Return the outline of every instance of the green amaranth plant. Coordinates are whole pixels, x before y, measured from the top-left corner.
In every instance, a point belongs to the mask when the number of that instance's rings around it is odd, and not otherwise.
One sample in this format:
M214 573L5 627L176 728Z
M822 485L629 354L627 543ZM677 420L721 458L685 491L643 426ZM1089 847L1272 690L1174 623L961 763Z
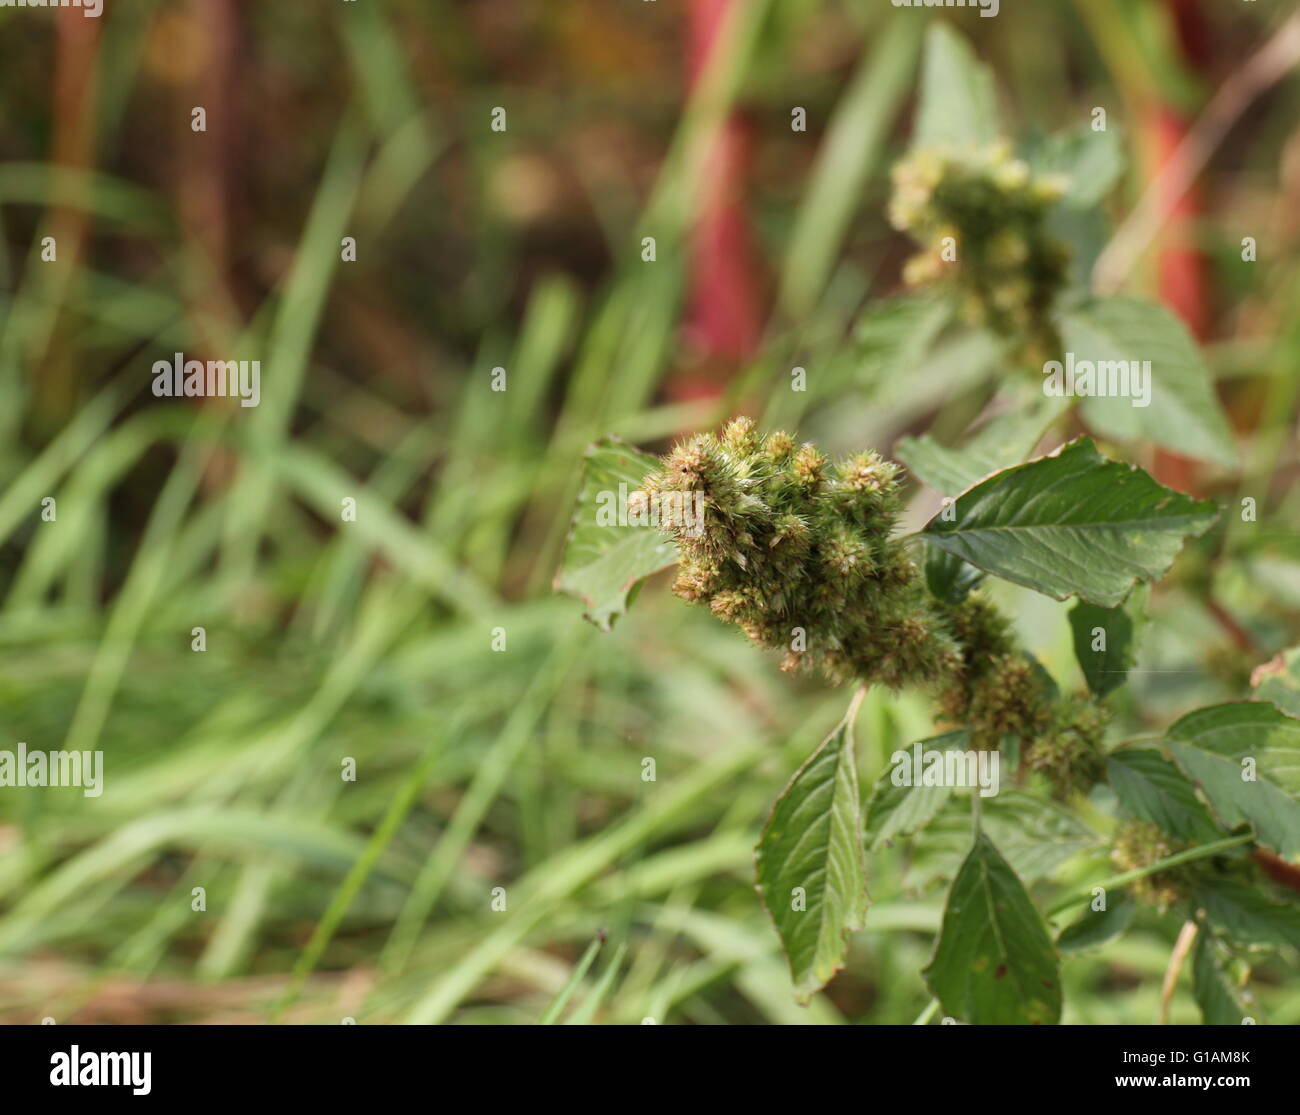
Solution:
M639 500L667 510L658 518L677 545L680 561L674 592L738 626L757 645L784 651L782 668L788 671L819 669L834 685L851 680L898 689L909 683L933 689L947 718L968 728L975 749L993 749L1006 736L1017 740L1029 765L1046 773L1059 793L1091 786L1100 775L1104 712L1092 702L1052 701L1047 680L1015 645L1007 621L983 600L972 597L953 604L933 596L895 528L901 508L897 466L870 451L833 464L811 445L798 446L784 431L760 436L751 420L739 417L718 437L704 433L678 446L643 482ZM664 497L702 494L703 523L695 523L692 501Z
M1060 1016L1059 954L1101 943L1126 929L1136 900L1161 910L1176 907L1207 936L1192 958L1208 1019L1247 1017L1226 944L1247 948L1300 942L1300 911L1273 894L1248 855L1300 854L1300 811L1290 774L1300 750L1300 723L1267 701L1229 703L1191 713L1167 731L1165 751L1136 740L1106 751L1104 694L1115 686L1105 670L1087 694L1061 695L1051 677L1015 642L1008 622L976 589L955 600L928 582L912 555L918 545L954 555L986 572L1064 599L1063 578L1084 598L1070 617L1093 637L1079 654L1085 674L1100 661L1129 662L1133 585L1163 576L1185 539L1206 531L1217 515L1212 506L1162 487L1140 470L1100 457L1086 438L976 483L915 536L898 536L900 469L871 451L836 462L780 432L762 434L743 417L720 433L691 436L658 462L612 440L592 448L562 587L580 593L605 627L639 579L676 559L675 594L738 626L753 643L780 653L782 668L860 684L847 716L795 775L777 802L756 851L757 883L789 959L797 996L805 999L843 966L846 932L865 925L867 852L895 839L916 838L947 809L955 790L970 790L973 842L954 880L926 979L946 1014L973 1023L1056 1022ZM1047 915L1084 911L1055 938L998 841L1011 830L999 795L983 803L976 781L944 767L947 754L996 754L1017 779L1016 795L1073 807L1104 786L1119 804L1111 857L1118 872L1062 899ZM853 728L860 695L871 685L921 687L951 730L922 743L927 774L899 780L900 758L879 779L865 807L858 788ZM598 512L616 477L640 476L622 528ZM673 543L667 552L644 525L652 521Z
M920 1020L942 1011L965 1023L1051 1023L1061 1019L1061 958L1123 934L1138 903L1180 913L1191 949L1193 990L1207 1023L1237 1024L1253 1016L1243 979L1258 950L1300 946L1300 906L1276 884L1300 891L1300 659L1292 654L1257 672L1257 699L1210 706L1181 717L1157 739L1106 740L1107 701L1131 669L1148 583L1164 578L1185 542L1211 527L1217 508L1164 487L1141 470L1102 456L1086 436L1020 463L1069 408L1099 437L1142 440L1212 464L1235 464L1233 439L1196 346L1167 311L1132 298L1091 296L1063 246L1062 231L1091 255L1083 213L1119 174L1114 136L1084 128L1054 136L1018 158L996 132L992 78L955 36L942 28L930 36L914 150L896 170L891 220L921 243L904 279L927 289L870 307L857 334L866 359L902 377L918 366L956 310L975 340L1021 371L1069 352L1083 364L1148 355L1157 370L1149 408L1082 391L1076 402L1026 395L1009 383L1007 407L954 449L927 436L900 439L896 454L920 480L947 497L943 510L915 535L899 536L902 471L870 449L837 462L782 432L761 433L748 418L685 440L659 461L611 438L591 447L558 587L585 600L589 618L607 630L649 575L677 563L675 591L781 655L782 668L858 685L846 717L799 769L776 803L756 849L757 886L786 952L797 997L805 1001L845 964L847 933L867 923L869 855L904 839L918 856L951 829L960 793L970 797L969 844L955 871L925 979L935 999ZM853 721L869 685L926 691L946 732L915 744L920 777L906 777L908 753L897 753L865 799L859 788ZM1074 604L1069 617L1086 692L1067 694L1017 642L979 586L989 575ZM1080 816L1110 818L1112 872L1039 911L1027 886L1052 874L1033 857L1048 828L1086 827ZM996 756L1018 788L984 798L982 774ZM618 491L631 492L624 519L610 513ZM1171 977L1189 950L1175 947Z

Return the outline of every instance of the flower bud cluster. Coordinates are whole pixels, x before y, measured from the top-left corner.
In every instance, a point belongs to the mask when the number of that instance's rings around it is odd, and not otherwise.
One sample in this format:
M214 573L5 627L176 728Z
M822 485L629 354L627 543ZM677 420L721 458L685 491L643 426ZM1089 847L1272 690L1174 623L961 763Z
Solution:
M1006 619L978 596L953 606L934 599L894 529L901 507L897 466L870 451L835 462L781 432L759 434L750 418L737 418L720 435L700 434L675 447L635 496L667 508L701 508L702 515L661 516L661 528L677 542L680 560L675 593L739 627L754 644L784 652L782 668L788 671L820 670L834 684L855 680L896 688L915 684L935 692L943 716L969 730L975 749L996 750L1007 736L1018 738L1027 765L1045 776L1061 796L1090 787L1100 776L1102 711L1090 702L1054 701L1040 669L1017 648Z
M917 239L923 250L906 263L903 279L913 287L947 280L959 291L964 318L1017 342L1016 358L1035 365L1056 357L1060 342L1050 316L1054 302L1066 283L1069 259L1068 247L1045 231L1046 212L1064 195L1068 183L1058 175L1034 176L1027 163L1015 158L1008 143L1000 141L984 148L927 147L916 151L894 166L890 219L893 226Z
M1123 871L1142 869L1169 857L1177 850L1158 826L1148 821L1135 820L1124 823L1117 831L1111 853L1112 861ZM1176 867L1141 877L1126 884L1136 899L1164 911L1186 895L1188 888L1184 873Z
M676 447L644 482L645 496L666 505L685 502L660 499L666 493L703 493L703 526L667 521L663 528L677 540L681 559L674 591L686 600L707 605L718 617L738 625L755 644L784 651L783 670L819 669L835 683L862 678L892 687L936 681L953 671L960 650L928 603L916 566L891 534L900 508L896 465L869 451L837 462L781 432L759 435L750 419L738 418L718 437L704 433Z

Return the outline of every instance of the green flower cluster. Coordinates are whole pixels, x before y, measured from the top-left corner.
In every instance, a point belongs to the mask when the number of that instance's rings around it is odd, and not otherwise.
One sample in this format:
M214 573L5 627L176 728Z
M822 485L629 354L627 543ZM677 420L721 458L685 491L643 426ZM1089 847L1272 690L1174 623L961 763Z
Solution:
M819 670L835 684L855 679L894 688L915 684L935 692L942 715L970 731L975 749L996 749L1008 735L1020 739L1027 766L1042 773L1062 796L1090 788L1101 774L1102 711L1091 702L1055 701L1040 669L1016 648L1007 620L978 596L953 606L935 598L894 530L901 507L897 466L870 451L835 462L782 432L760 435L751 419L737 418L720 435L700 434L677 446L645 480L634 500L657 505L661 528L677 542L680 560L675 593L741 628L754 644L782 651L786 671Z
M1111 859L1123 871L1142 869L1169 857L1177 850L1157 825L1149 821L1133 820L1125 823L1118 829L1112 846ZM1189 880L1186 870L1175 867L1143 876L1126 884L1136 899L1164 911L1188 894Z
M1055 300L1066 283L1069 260L1068 247L1047 233L1044 220L1050 207L1062 197L1069 183L1057 175L1035 177L1026 163L1013 157L1010 144L1001 141L982 149L921 148L893 168L894 193L890 205L890 223L923 244L923 251L908 260L903 273L908 286L925 285L948 278L960 292L963 317L1017 342L1014 357L1034 367L1057 356L1061 344L1050 315Z
M860 678L893 687L935 681L951 673L960 660L959 649L931 607L913 561L890 535L901 507L896 465L870 452L832 463L811 445L798 445L784 432L759 435L750 419L738 418L718 437L705 433L675 448L644 482L642 495L668 509L691 501L661 498L670 493L704 493L702 530L688 516L661 515L664 529L677 540L681 559L674 592L688 601L707 604L716 616L738 625L756 644L786 651L782 667L790 671L819 668L835 683Z

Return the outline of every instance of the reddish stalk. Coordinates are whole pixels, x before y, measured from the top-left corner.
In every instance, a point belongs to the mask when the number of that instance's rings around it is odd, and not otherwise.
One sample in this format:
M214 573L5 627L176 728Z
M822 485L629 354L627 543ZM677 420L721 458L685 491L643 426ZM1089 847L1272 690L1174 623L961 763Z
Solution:
M689 374L669 386L675 399L716 398L732 370L756 351L761 330L761 268L746 202L747 182L753 145L752 130L740 111L732 109L712 140L700 180L694 183L696 206L690 240L685 339L695 355ZM688 9L687 88L693 90L720 43L719 32L735 0L693 0Z

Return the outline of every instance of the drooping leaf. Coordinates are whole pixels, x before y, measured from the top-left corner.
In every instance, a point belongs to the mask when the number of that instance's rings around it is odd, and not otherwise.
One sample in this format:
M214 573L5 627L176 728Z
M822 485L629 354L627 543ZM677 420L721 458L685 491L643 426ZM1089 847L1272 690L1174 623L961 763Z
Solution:
M986 834L978 833L951 887L934 956L923 973L928 985L947 1013L960 1021L975 1024L1053 1024L1059 1021L1061 1006L1059 962L1045 924L1020 880Z
M1294 902L1278 902L1257 888L1233 879L1221 878L1207 878L1200 881L1196 889L1195 902L1203 910L1210 925L1237 944L1246 947L1300 947L1300 905Z
M1267 702L1251 701L1217 705L1188 714L1169 728L1166 738L1172 756L1184 773L1200 787L1220 821L1229 828L1249 822L1260 840L1288 859L1300 855L1300 722Z
M940 444L927 434L899 439L893 455L925 483L946 496L956 496L986 477L1023 461L1045 432L1066 408L1061 399L1041 397L1014 406L1012 410L988 420L961 448L950 448Z
M1244 1018L1251 1016L1230 971L1230 958L1221 944L1209 933L1203 930L1198 935L1193 952L1193 993L1202 1013L1204 1024L1241 1026Z
M1102 838L1065 808L1039 797L1005 788L983 802L981 827L994 842L1020 878L1031 884L1051 876L1060 866L1079 854L1098 848ZM950 879L956 873L969 846L970 816L965 797L950 800L929 825L917 846L909 878L910 884L923 888L939 878Z
M1051 801L1040 799L1030 794L1003 790L997 797L985 801L982 826L1022 879L1031 881L1049 877L1057 868L1075 856L1096 846L1099 840L1098 834L1064 808Z
M590 447L585 455L583 477L561 568L553 584L557 590L576 597L586 604L586 617L603 630L608 631L617 617L625 613L640 582L677 562L676 546L653 525L630 525L626 497L639 487L645 475L658 467L660 462L616 438L604 438Z
M982 582L985 576L984 572L946 551L931 545L927 545L924 572L928 589L936 598L950 604L960 604L970 592Z
M1030 652L1024 650L1023 655L1028 662L1035 677L1050 702L1057 702L1061 696L1060 688L1051 672Z
M991 70L978 61L970 45L946 24L938 23L928 31L923 61L919 105L913 143L917 146L935 145L984 146L999 138L1000 130L995 84Z
M1138 624L1142 616L1146 593L1140 584L1124 604L1111 608L1104 608L1080 599L1069 613L1076 658L1084 675L1090 691L1095 697L1102 698L1123 684L1135 661Z
M860 801L850 718L846 717L797 772L776 803L756 849L757 886L763 902L773 920L787 956L797 999L805 1002L843 966L847 933L863 927L868 905Z
M962 450L941 445L927 434L917 437L905 436L897 442L893 455L924 483L945 495L956 495L988 474L979 463L972 462Z
M892 762L877 780L867 810L866 826L870 848L877 849L896 839L912 835L923 829L948 801L954 787L946 785L919 785L910 777L908 784L900 785L895 781L896 765ZM923 741L919 744L923 753L966 749L969 744L969 733L959 729Z
M1252 684L1257 698L1272 703L1290 715L1300 718L1300 646L1278 655L1270 662L1256 669L1252 676Z
M1113 362L1150 362L1148 405L1135 405L1133 397L1092 395L1081 402L1085 419L1096 432L1119 440L1146 440L1190 457L1232 466L1237 457L1230 427L1214 393L1212 377L1194 340L1178 319L1163 306L1128 297L1120 296L1096 299L1063 315L1061 327L1064 349L1076 363L1087 361L1095 365Z
M870 444L881 444L898 422L921 418L933 408L933 398L969 388L1001 374L1005 364L1005 343L988 329L969 328L939 338L912 372L905 376L882 375L869 385L874 409L878 408L885 413L869 415L866 427L856 426L855 440Z
M1123 747L1110 752L1107 758L1108 779L1120 802L1134 817L1151 822L1176 839L1189 844L1206 843L1222 838L1223 834L1216 826L1205 805L1196 795L1194 787L1176 766L1154 749Z
M1090 296L1092 275L1099 257L1109 240L1112 229L1108 216L1100 207L1084 208L1073 208L1067 203L1050 208L1045 221L1044 232L1064 246L1068 252L1067 287L1062 299L1063 303L1076 304ZM1067 403L1073 404L1074 399L1066 399Z
M873 383L880 376L903 377L920 365L935 340L951 316L953 307L949 300L926 294L907 294L872 304L859 322L855 331L860 353L859 377L866 383Z
M1136 904L1125 890L1120 889L1107 892L1105 910L1093 910L1090 904L1082 916L1062 929L1057 938L1056 945L1060 953L1071 953L1099 947L1123 934L1131 924L1136 911Z
M1069 180L1069 188L1061 204L1074 209L1090 209L1100 204L1116 183L1124 165L1123 147L1118 129L1094 131L1089 122L1048 136L1031 154L1029 160L1036 175L1060 174Z
M1120 604L1138 580L1156 580L1166 572L1187 537L1202 534L1212 523L1216 513L1212 505L1166 489L1141 470L1099 456L1091 440L1083 437L1049 456L995 474L958 498L952 518L934 517L922 533L923 538L986 571L1061 600L1074 594L1106 608Z

